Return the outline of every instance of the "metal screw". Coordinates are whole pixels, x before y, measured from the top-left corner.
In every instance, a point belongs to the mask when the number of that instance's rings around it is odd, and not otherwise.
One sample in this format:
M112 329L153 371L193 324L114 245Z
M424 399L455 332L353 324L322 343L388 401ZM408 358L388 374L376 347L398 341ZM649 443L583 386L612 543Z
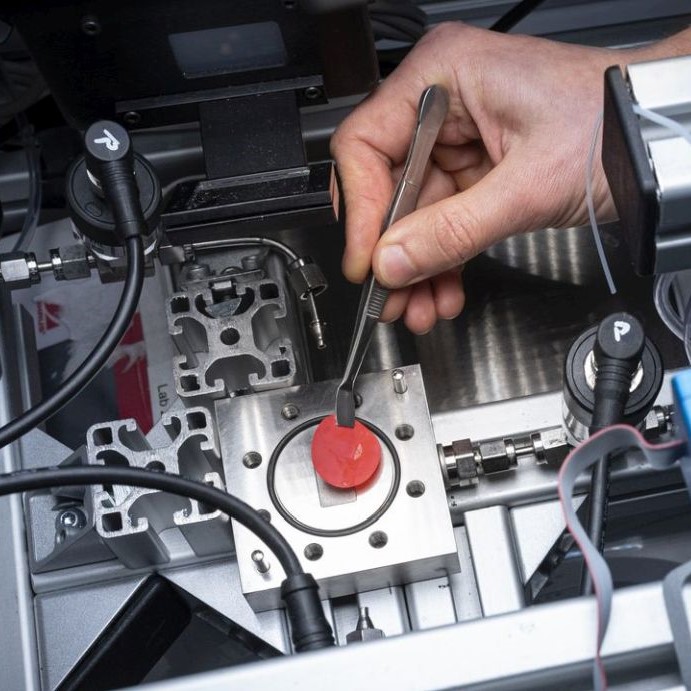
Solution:
M399 369L395 369L392 373L393 388L396 394L402 394L406 393L408 387L405 378L405 374L403 370Z
M354 406L356 409L362 406L363 400L362 395L355 391L354 396Z
M258 254L253 254L255 255L246 256L241 259L242 268L248 271L255 271L263 267L264 261L264 257Z
M205 264L189 264L184 269L184 281L190 281L203 280L211 275L211 269L209 265Z
M381 531L375 531L370 534L368 541L371 546L376 549L380 549L384 547L388 542L388 536L385 532Z
M70 529L82 529L86 524L86 516L79 508L70 508L62 511L58 517L58 522L63 528Z
M298 407L294 404L290 403L286 403L283 407L281 412L282 417L286 420L293 420L298 417L300 411Z
M251 558L254 563L256 569L259 573L263 574L267 573L270 569L270 564L265 558L264 552L260 550L256 550L251 553Z
M242 461L244 466L250 469L253 469L259 466L262 462L262 457L260 453L255 451L248 451L243 457Z
M318 543L310 543L305 547L304 551L304 555L308 560L313 561L319 560L323 555L324 551L322 546Z
M315 86L310 86L305 89L304 93L305 97L309 100L315 100L321 97L322 93L321 89Z
M86 35L93 36L100 34L101 30L101 26L99 20L95 16L91 15L87 15L82 18L81 23L81 29Z
M141 120L141 114L136 111L128 111L123 117L126 124L130 125L134 125L138 124Z

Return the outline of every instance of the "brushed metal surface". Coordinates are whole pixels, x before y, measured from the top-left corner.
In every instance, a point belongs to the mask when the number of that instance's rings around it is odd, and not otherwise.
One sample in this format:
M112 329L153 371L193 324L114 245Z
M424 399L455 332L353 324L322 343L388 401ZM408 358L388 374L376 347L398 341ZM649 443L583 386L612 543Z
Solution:
M657 317L652 298L652 278L634 275L617 225L604 226L604 243L619 292L613 296L608 293L589 228L550 229L513 237L467 263L463 275L467 306L456 320L440 322L427 336L413 337L400 322L380 327L362 371L367 372L419 362L425 381L430 411L433 415L485 403L561 390L564 360L572 341L584 330L613 311L629 311L642 321L648 335L660 349L665 369L685 366L683 348ZM329 327L329 349L313 355L316 380L340 376L354 321L358 289L340 280L340 247L332 240L330 246L323 237L314 239L313 254L330 278L330 287L322 302Z
M341 535L314 535L300 529L280 513L268 490L269 460L278 443L299 424L333 411L333 396L337 382L332 381L223 400L216 403L216 414L227 485L237 496L257 508L269 511L272 522L294 547L304 566L320 583L323 595L333 598L373 589L443 576L458 570L458 556L420 370L414 366L404 368L408 389L404 395L394 393L390 371L359 378L358 389L363 401L357 412L359 417L377 426L390 440L400 459L400 485L388 508L367 527ZM324 530L350 524L359 520L381 501L381 491L376 487L357 490L356 502L320 502L316 476L309 460L310 435L296 435L287 445L297 444L293 453L275 463L301 467L292 476L293 490L303 498L301 516L307 511L311 527L316 523ZM243 591L256 612L276 607L279 603L279 587L284 575L276 559L259 539L236 521L232 521ZM259 573L250 558L255 549L267 554L271 565L267 573ZM243 456L251 450L262 456L262 463L249 469L243 463ZM288 421L280 414L287 402L297 407L300 415ZM410 481L424 484L424 492L419 496L407 491ZM323 551L318 559L310 559L309 545L318 544ZM391 486L385 467L374 485ZM404 425L412 426L412 438L401 439L400 428ZM384 532L388 539L382 546L374 537ZM307 456L308 462L300 461L300 454ZM292 480L286 474L282 483Z

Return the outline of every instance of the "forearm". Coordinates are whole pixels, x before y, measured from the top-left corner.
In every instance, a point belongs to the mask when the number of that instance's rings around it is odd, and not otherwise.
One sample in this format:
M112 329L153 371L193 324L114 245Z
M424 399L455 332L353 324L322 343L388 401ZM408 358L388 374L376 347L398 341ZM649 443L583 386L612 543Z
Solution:
M691 27L686 29L670 37L649 45L629 50L626 62L627 64L644 61L691 55Z

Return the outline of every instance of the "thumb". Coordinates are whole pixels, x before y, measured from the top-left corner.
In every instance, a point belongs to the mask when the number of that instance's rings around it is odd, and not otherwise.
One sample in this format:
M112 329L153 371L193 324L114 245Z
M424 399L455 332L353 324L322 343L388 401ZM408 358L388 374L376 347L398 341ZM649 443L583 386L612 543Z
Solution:
M376 247L373 257L373 268L378 281L390 288L398 288L414 283L462 264L494 243L515 233L539 227L546 214L546 190L527 179L527 164L515 165L507 157L468 190L431 205L417 210L399 221L385 232Z

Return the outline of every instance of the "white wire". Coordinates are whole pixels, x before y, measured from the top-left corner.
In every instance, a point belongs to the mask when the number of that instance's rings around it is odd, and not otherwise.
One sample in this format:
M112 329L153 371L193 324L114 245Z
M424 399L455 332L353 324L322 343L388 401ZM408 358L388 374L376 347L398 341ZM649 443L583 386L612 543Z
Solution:
M600 231L596 218L593 195L593 168L598 136L603 121L604 113L602 110L596 120L587 159L586 168L586 201L590 223L595 243L600 261L608 286L610 292L613 296L617 291L607 259L605 254Z
M677 134L691 144L691 133L686 128L676 121L668 117L651 110L645 108L637 104L633 104L633 109L636 114Z

